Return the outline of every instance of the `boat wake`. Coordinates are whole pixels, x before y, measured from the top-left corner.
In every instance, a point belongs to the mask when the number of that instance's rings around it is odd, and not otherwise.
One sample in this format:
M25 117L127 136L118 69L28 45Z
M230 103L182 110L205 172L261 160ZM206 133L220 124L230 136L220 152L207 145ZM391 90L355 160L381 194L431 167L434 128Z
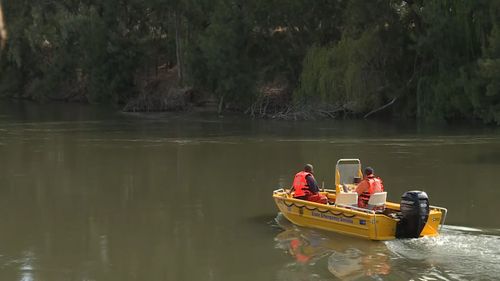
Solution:
M404 239L381 242L370 241L318 230L298 227L290 223L280 214L275 220L277 226L284 230L275 237L276 247L289 253L291 257L290 263L285 266L284 271L299 271L304 278L306 274L310 280L331 280L332 274L337 278L344 280L378 280L382 279L405 280L496 280L500 274L500 230L468 228L470 227L445 226L440 236L431 238L409 239ZM282 272L279 276L290 276Z
M442 280L492 280L497 279L500 274L500 236L500 230L479 229L466 227L452 226L445 226L440 236L432 238L387 241L385 244L387 248L394 255L396 260L403 260L402 264L412 263L420 265L418 270L424 280L431 275L435 276L438 272L441 273L441 278L445 277L447 278ZM427 271L422 271L421 268L427 268Z

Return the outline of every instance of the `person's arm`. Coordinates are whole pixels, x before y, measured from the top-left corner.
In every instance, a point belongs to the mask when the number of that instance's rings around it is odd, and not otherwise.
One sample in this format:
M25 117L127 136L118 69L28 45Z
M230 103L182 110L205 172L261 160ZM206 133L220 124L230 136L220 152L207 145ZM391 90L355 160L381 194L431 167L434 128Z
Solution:
M318 193L320 191L318 186L313 176L309 175L306 176L306 180L309 190L313 193Z

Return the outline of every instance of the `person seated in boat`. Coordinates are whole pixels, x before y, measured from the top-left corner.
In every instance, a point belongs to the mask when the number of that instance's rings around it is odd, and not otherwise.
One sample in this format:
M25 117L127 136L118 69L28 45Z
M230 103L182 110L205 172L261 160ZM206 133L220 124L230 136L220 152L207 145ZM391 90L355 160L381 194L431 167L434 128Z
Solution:
M294 198L299 199L306 200L326 204L328 200L326 196L319 194L319 188L313 174L313 166L310 164L306 164L303 171L297 173L294 178L293 184L294 194Z
M356 190L358 194L358 207L365 208L367 207L369 199L370 199L371 195L377 192L383 192L384 190L383 183L381 178L374 175L374 170L370 167L366 167L364 171L364 177L362 181L357 185Z

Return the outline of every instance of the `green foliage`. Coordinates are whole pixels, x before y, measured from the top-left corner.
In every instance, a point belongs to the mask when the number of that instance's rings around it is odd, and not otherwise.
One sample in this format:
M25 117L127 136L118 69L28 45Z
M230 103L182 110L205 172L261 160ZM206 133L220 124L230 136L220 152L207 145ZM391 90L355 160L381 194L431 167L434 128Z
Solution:
M2 64L2 74L0 79L3 83L11 85L0 88L2 95L27 97L35 99L83 99L93 102L109 102L120 103L131 97L135 92L135 77L137 69L146 62L145 55L153 49L158 53L168 48L168 44L147 45L155 35L154 25L145 26L143 21L147 12L139 2L124 3L116 0L92 3L84 3L77 1L43 2L32 4L25 1L12 1L4 3L9 25L10 35ZM21 83L9 83L10 77L15 74Z
M416 57L423 60L417 82L418 86L416 90L416 107L417 117L429 120L447 120L461 118L472 115L472 108L467 96L467 86L474 82L470 81L477 57L481 50L481 36L484 25L481 8L483 8L480 2L464 1L425 1L421 18L424 30L415 41Z
M204 71L196 76L195 84L212 92L218 97L229 101L242 103L250 101L254 92L255 78L255 71L251 61L248 55L248 48L252 45L250 33L251 29L246 16L245 7L244 2L240 3L224 0L219 0L217 4L216 8L210 19L210 24L199 38L199 53L197 58L193 58L191 69L194 69L201 65Z
M380 104L379 100L380 96L374 92L384 86L382 69L378 69L379 59L383 59L381 55L382 44L377 35L377 31L366 31L358 39L344 38L334 47L315 47L310 50L304 61L304 67L301 78L301 83L294 96L297 102L328 103L346 107L356 113L367 109L372 105Z
M472 103L476 112L476 115L487 122L495 122L500 125L500 21L496 21L488 41L488 46L485 50L485 54L484 58L478 61L478 75L483 84L479 91L472 92Z
M80 1L72 0L50 1L4 0L2 4L10 36L0 60L0 95L33 99L86 100L92 102L124 103L141 92L141 81L162 69L177 66L180 82L209 92L226 103L242 107L257 99L260 86L284 77L288 88L293 90L292 100L299 104L321 105L326 104L341 106L357 114L364 114L390 103L393 116L416 118L433 122L460 119L480 119L487 123L500 123L500 2L495 0L415 0L332 1L282 0L182 0Z
M300 80L300 85L295 92L294 99L298 102L327 103L342 106L356 113L366 112L381 105L399 93L404 75L409 70L400 62L405 62L405 50L401 47L399 38L404 36L393 11L382 8L388 3L384 1L366 3L362 1L352 1L348 7L345 16L347 25L345 27L349 32L344 33L344 37L331 47L312 47L305 58L303 70ZM373 23L359 23L359 17L373 19Z
M430 0L414 1L349 1L344 14L342 39L324 47L312 46L305 57L299 86L294 94L295 100L300 102L325 103L341 105L356 113L365 113L395 98L400 99L392 111L402 116L414 116L420 119L430 121L479 118L487 122L499 123L500 109L499 90L500 66L499 61L500 37L498 26L499 4L495 1L469 1L461 0L439 1Z

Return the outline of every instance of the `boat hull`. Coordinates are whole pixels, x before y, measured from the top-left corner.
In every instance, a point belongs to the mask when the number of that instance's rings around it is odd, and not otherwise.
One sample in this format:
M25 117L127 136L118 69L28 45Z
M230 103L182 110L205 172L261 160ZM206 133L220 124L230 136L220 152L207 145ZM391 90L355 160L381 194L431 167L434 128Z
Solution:
M373 240L391 240L396 238L396 228L398 219L382 214L369 211L357 210L340 206L332 205L326 205L292 198L285 192L275 192L273 197L277 206L282 214L290 221L296 225L315 228ZM420 236L434 236L438 235L438 229L443 215L441 210L431 209L427 222ZM399 204L387 202L386 207L399 212ZM336 194L324 193L330 200L334 201Z

